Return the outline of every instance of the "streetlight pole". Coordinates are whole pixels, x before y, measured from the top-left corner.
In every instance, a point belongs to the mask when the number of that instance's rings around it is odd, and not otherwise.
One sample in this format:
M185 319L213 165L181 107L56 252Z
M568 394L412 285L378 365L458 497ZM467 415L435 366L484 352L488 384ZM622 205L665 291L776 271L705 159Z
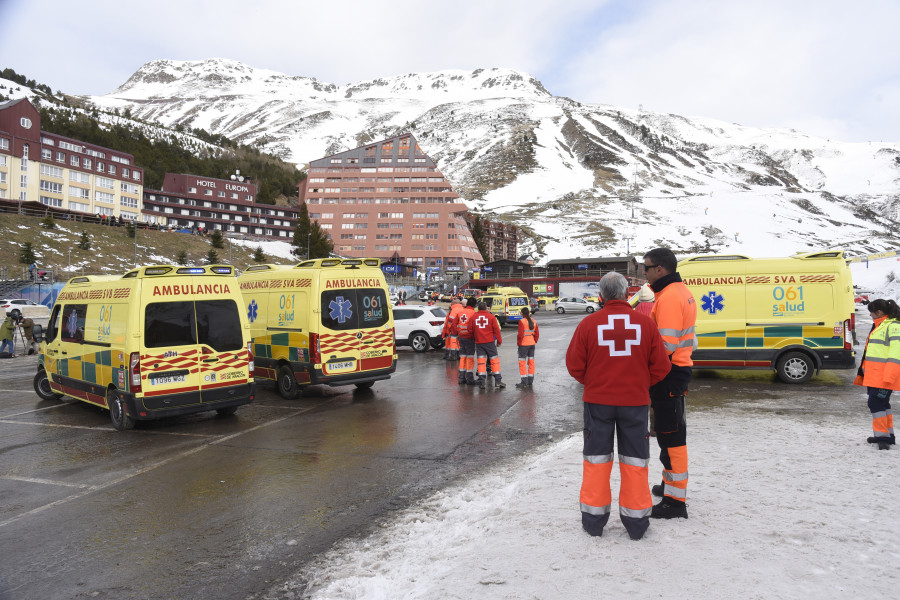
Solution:
M71 248L68 248L68 252L67 269L67 274L69 270L71 263Z
M137 237L138 231L136 222L133 222L134 234L134 262L133 266L136 267L137 265Z

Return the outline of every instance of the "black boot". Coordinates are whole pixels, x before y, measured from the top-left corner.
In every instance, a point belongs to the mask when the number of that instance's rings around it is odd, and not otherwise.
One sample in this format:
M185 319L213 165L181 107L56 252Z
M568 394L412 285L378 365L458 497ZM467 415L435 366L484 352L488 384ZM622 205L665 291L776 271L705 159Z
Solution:
M656 496L663 497L664 495L664 480L661 484L652 486L651 491L652 494Z
M651 509L651 518L663 519L680 518L688 518L686 507L686 503L669 499L665 498Z
M879 450L886 450L890 449L890 443L886 441L880 441L882 442L878 442L878 446Z
M867 437L867 443L874 444L885 439L882 437ZM891 434L888 441L889 445L895 445L895 435Z

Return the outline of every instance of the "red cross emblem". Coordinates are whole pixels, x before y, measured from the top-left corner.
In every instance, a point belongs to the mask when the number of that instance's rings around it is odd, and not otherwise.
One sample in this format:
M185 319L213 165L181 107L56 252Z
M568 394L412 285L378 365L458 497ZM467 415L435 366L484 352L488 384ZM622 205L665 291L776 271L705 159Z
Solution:
M483 315L476 317L475 322L476 326L483 329L487 327L488 325L488 320L486 316Z
M630 356L632 352L632 346L639 345L641 338L641 329L639 325L632 324L627 314L609 315L608 324L597 326L598 338L598 345L608 347L610 356Z

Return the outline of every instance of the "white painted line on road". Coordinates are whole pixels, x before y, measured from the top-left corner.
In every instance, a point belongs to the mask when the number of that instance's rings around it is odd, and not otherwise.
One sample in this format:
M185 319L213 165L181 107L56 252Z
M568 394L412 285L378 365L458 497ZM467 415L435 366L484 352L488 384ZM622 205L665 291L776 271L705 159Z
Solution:
M19 481L33 483L52 485L81 488L86 488L91 487L87 484L80 484L37 478L20 477L9 475L0 475L0 479Z
M0 423L4 424L23 425L31 425L49 427L79 429L101 431L113 431L108 427L103 427L85 426L61 424L43 423L24 421L17 421L4 418L5 419L0 419Z
M4 419L11 418L18 416L50 410L66 406L71 406L73 403L61 403L61 404L40 408L7 415L0 415L0 419Z
M66 497L35 508L0 522L0 528L25 518L83 497L94 492L100 491L156 469L175 461L197 453L213 445L220 444L240 436L274 424L311 410L316 407L311 407L303 409L299 409L294 413L253 427L249 429L203 443L195 448L190 449L156 463L102 484L94 485L88 487L79 492ZM118 435L123 433L112 430L104 429ZM93 428L82 427L88 430Z

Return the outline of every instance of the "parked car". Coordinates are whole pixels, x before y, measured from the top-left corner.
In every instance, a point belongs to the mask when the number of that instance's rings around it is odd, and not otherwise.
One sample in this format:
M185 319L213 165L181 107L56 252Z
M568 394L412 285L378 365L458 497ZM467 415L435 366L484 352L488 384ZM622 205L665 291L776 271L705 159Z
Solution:
M2 309L0 316L18 309L22 316L29 318L42 318L50 316L50 309L46 306L27 299L2 299L0 302L0 309Z
M597 302L588 301L582 298L566 297L558 299L554 305L556 312L562 314L568 312L581 312L592 313L596 310L599 310L600 306Z
M529 300L530 310L532 314L540 310L541 305L537 299L530 296Z
M395 345L400 346L410 346L415 352L425 352L431 347L438 349L443 347L444 341L441 335L447 313L445 309L435 306L403 306L393 308L395 336Z

